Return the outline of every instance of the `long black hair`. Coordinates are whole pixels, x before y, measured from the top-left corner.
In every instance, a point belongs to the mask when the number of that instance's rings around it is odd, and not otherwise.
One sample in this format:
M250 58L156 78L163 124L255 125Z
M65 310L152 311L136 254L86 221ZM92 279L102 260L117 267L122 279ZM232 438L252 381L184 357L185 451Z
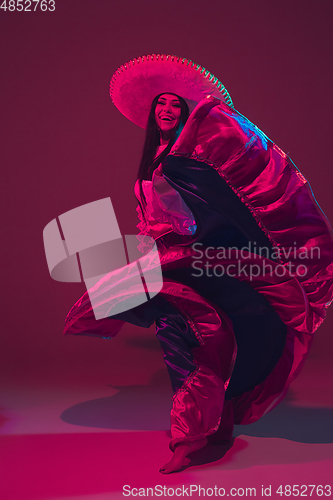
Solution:
M157 148L160 146L160 130L156 124L155 115L155 109L161 95L162 95L168 92L163 93L158 95L153 99L148 119L145 141L141 160L138 171L137 178L139 181L140 195L143 202L145 205L145 199L142 186L142 180L151 180L154 171L167 155L180 134L189 116L189 109L186 101L176 94L173 94L179 99L181 110L180 120L178 126L171 131L171 136L168 144L161 154L155 158Z

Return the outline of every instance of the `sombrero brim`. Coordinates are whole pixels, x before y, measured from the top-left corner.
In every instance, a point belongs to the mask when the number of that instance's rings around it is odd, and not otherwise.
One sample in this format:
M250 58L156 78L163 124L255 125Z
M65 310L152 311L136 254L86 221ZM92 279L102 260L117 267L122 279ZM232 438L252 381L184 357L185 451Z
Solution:
M146 128L152 101L158 94L170 92L179 95L189 103L190 111L207 95L212 95L221 99L232 108L233 104L230 95L222 83L207 70L201 66L188 59L169 55L157 55L153 54L134 59L119 67L112 77L110 84L110 95L114 104L123 115L141 128Z

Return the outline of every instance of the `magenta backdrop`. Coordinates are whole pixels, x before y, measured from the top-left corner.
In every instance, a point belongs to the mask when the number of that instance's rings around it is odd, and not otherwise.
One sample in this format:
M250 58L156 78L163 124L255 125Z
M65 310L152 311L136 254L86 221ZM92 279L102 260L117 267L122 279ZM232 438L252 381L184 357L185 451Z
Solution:
M48 383L58 377L87 378L97 368L103 372L109 370L110 358L115 365L116 383L126 383L126 366L116 353L118 339L110 343L89 338L68 338L62 336L64 318L72 304L84 291L84 285L54 282L49 276L44 253L42 234L44 226L56 216L86 203L110 196L123 234L135 234L136 216L133 189L144 133L126 119L113 107L108 94L109 80L117 67L130 58L149 53L166 53L185 56L206 67L226 85L238 110L252 121L289 154L310 182L317 198L329 218L333 220L331 185L332 37L332 21L333 5L331 0L275 0L169 0L165 3L154 0L56 0L56 12L0 12L1 54L1 132L2 236L2 332L1 365L5 376L14 380L42 380ZM331 356L331 315L318 333L313 352L317 356ZM140 384L140 365L130 358L126 362L132 365Z

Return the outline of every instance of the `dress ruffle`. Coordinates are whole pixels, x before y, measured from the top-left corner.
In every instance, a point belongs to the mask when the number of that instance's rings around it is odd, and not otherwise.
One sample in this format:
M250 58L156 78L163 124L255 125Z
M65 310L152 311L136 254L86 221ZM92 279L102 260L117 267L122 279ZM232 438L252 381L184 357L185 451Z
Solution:
M173 398L171 450L180 442L214 434L223 420L223 408L227 408L235 423L246 424L257 420L279 403L304 364L315 331L322 322L333 297L333 243L329 223L317 204L307 182L287 156L248 120L216 98L210 97L202 101L191 115L174 147L154 176L151 183L143 186L147 197L146 218L138 207L140 237L148 235L156 239L163 276L163 288L156 297L127 313L96 321L87 293L75 304L66 319L65 333L95 335L109 338L116 335L125 321L148 327L155 319L168 312L167 303L183 316L200 345L191 349L195 370L188 374ZM285 333L280 356L266 367L251 386L240 391L233 386L233 376L237 367L237 342L241 347L240 328L253 313L251 303L256 304L257 311L266 310L266 316L283 326ZM94 286L94 292L103 307L108 308L107 302L124 278L120 272L113 271ZM201 282L190 274L195 261L197 273L209 266L232 270L229 275ZM126 301L129 295L141 293L139 288L126 290L126 279L123 293L116 297L117 302ZM267 247L268 254L261 255L254 245ZM220 247L232 247L222 258ZM244 251L244 239L253 246ZM196 242L203 254L199 260ZM242 308L235 307L243 299ZM244 272L246 268L257 272Z
M181 441L197 439L202 435L207 436L215 432L219 425L225 392L228 387L237 352L233 331L230 321L220 309L186 285L165 279L160 295L164 297L183 315L198 339L201 347L193 351L198 372L189 375L183 386L174 396L172 415L173 428L171 448ZM266 297L288 328L287 340L280 360L265 381L253 389L231 400L234 408L234 423L248 424L255 421L272 408L282 399L287 388L304 363L307 351L312 339L307 320L308 303L299 283L291 276L278 277L274 272L269 275L260 275L253 280L248 276L238 276L240 280L250 283L253 288ZM95 321L87 292L69 313L64 333L94 335L109 338L117 334L124 322L113 317ZM193 261L194 251L188 247L164 250L160 253L162 269L167 271L189 267ZM97 284L94 294L99 295L102 304L107 296L113 296L114 277L105 276L104 283ZM257 265L260 260L261 270L269 260L253 255L248 257L248 265ZM233 265L238 261L235 257L225 261L225 265ZM222 262L216 256L208 260L213 265ZM125 301L129 299L125 292L119 299ZM136 291L132 289L131 293L140 293L140 289ZM269 261L274 266L279 264ZM203 261L203 268L207 261ZM197 411L201 412L198 418Z
M179 193L168 184L168 182L164 179L160 165L154 172L152 177L152 181L143 180L143 190L146 202L145 209L145 214L144 216L140 205L136 207L137 214L140 221L137 225L139 232L136 238L141 242L137 247L143 254L151 250L152 246L144 237L151 234L151 227L156 225L156 223L180 235L193 235L196 230L196 223L193 214L187 206ZM136 197L140 200L139 182L137 179L134 189Z
M312 331L315 331L324 319L328 305L332 302L333 278L333 246L331 226L315 199L309 184L288 156L265 136L258 128L236 111L212 96L201 102L189 119L182 133L170 154L182 158L190 158L213 167L248 208L257 223L276 249L280 261L286 268L290 262L295 267L306 264L307 272L305 276L298 275L298 279L309 299L311 306L316 312Z

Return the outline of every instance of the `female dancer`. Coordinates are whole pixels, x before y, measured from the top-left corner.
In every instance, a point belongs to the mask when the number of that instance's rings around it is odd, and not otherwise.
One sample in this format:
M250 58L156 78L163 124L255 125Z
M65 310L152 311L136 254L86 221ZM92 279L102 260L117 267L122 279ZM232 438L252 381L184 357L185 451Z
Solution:
M151 248L144 238L147 234L156 240L163 276L163 288L154 298L130 310L103 320L95 320L86 293L73 307L66 320L65 333L93 334L110 337L118 332L124 321L148 328L154 321L174 391L171 419L171 449L174 453L172 460L161 469L164 474L178 470L186 463L186 455L210 442L230 440L234 423L243 424L254 422L282 400L290 383L301 369L314 332L324 319L326 309L333 296L332 266L333 246L330 227L324 215L319 210L306 181L288 157L255 126L235 110L228 92L216 78L203 68L186 59L152 55L133 60L118 69L111 80L111 97L118 109L136 124L148 130L135 190L138 201L140 251L145 253ZM112 296L118 272L112 272L94 287L96 297ZM187 120L187 102L192 112ZM124 293L118 300L126 300Z

